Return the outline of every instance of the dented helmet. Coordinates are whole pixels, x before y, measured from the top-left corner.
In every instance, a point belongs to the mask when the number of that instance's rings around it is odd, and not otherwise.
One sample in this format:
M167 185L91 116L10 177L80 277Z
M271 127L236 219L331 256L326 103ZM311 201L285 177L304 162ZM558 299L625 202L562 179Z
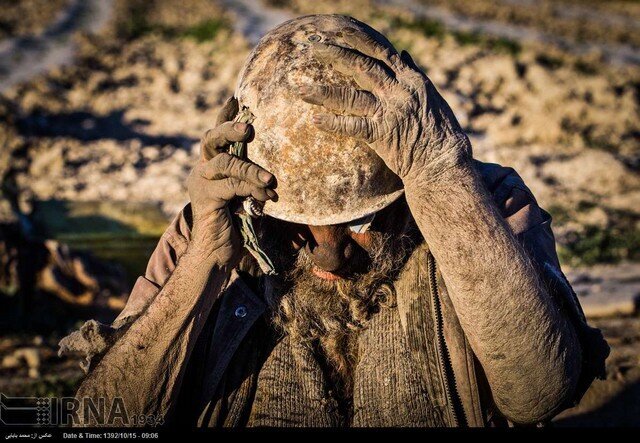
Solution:
M278 181L278 202L266 202L264 213L277 219L309 225L327 225L345 223L370 215L388 206L403 194L401 179L387 168L382 159L364 142L345 136L323 132L312 124L312 114L322 112L321 107L304 102L296 92L301 85L328 85L358 88L353 80L316 61L311 54L310 42L322 42L347 46L341 37L345 28L352 28L390 45L382 35L365 24L350 17L337 15L311 15L290 20L276 27L263 37L248 58L240 74L235 95L242 109L246 107L254 116L255 139L248 145L248 158L274 174Z

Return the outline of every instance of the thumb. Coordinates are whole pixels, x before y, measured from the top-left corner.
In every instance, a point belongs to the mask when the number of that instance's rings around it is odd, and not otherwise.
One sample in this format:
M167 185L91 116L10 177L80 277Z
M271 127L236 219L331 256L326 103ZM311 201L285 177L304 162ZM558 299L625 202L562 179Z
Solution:
M218 113L215 124L216 127L226 122L234 119L237 114L239 110L239 105L237 100L235 97L231 96L223 103L222 107Z

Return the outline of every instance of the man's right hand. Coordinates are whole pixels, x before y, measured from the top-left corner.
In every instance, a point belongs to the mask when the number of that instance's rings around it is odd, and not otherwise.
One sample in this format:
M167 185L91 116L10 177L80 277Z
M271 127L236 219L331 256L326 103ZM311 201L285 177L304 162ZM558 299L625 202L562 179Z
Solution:
M277 194L272 188L275 183L274 176L263 168L227 153L229 145L234 142L251 140L254 131L251 125L231 121L238 112L238 101L231 96L225 103L217 118L216 127L206 132L201 142L201 158L188 177L187 186L191 202L193 217L192 237L189 247L190 252L202 257L203 260L213 260L216 265L229 270L238 264L243 255L242 241L239 233L234 225L228 204L235 196L243 198L251 196L260 201L277 200Z

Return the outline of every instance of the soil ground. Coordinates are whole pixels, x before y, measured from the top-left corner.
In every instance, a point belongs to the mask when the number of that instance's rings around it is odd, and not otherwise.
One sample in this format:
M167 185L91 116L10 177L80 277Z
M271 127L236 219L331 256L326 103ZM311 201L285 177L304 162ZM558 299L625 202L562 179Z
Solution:
M440 0L378 2L371 0L334 1L271 0L267 3L194 0L115 0L110 23L98 34L79 33L65 44L74 49L73 61L34 77L30 76L0 92L0 174L4 199L13 199L23 215L30 217L41 202L53 200L83 202L109 201L158 206L166 220L176 214L187 200L183 182L198 154L198 138L213 124L216 108L233 92L236 77L255 36L239 25L249 23L255 28L297 14L338 12L352 15L383 31L399 49L407 49L439 88L470 135L478 158L515 167L544 207L552 213L562 261L577 285L588 293L602 292L602 265L610 266L607 276L622 275L640 259L640 54L638 37L639 5L633 1L555 1L533 2L522 0L445 2ZM557 418L557 425L601 425L640 424L640 319L633 313L592 320L613 346L606 382L596 382L578 407ZM39 357L38 374L30 378L25 360L0 368L0 391L9 395L70 395L81 375L76 363L55 357L57 335L38 336L28 332L5 334L0 340L0 361L20 350ZM70 1L13 1L0 20L0 39L35 36L43 32ZM149 233L149 218L143 208L140 219L119 220L119 228ZM631 297L636 297L638 276L625 274L614 283Z

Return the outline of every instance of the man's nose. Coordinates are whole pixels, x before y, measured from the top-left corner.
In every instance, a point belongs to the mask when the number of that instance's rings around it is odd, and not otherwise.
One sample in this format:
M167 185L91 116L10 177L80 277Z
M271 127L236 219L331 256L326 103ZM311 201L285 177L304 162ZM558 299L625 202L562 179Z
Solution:
M305 250L316 265L325 271L332 272L339 270L353 255L353 245L345 229L339 226L308 226L312 238L307 239Z

